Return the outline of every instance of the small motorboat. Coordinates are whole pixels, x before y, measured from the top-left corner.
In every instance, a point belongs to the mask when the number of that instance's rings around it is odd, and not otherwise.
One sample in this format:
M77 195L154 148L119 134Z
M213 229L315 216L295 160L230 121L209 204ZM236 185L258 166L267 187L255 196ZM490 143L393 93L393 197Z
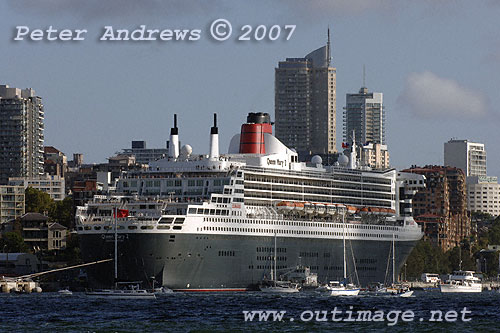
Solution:
M73 295L72 291L69 290L69 287L66 287L66 288L59 290L58 293L60 295Z

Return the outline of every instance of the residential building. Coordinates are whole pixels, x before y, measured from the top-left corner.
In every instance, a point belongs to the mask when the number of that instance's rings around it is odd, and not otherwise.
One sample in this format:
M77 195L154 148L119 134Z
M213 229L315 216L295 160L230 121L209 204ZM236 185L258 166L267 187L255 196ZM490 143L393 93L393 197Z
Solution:
M86 179L84 180L75 180L72 187L73 201L75 206L82 206L93 198L95 194L99 194L103 191L102 184L98 183L96 179Z
M54 147L50 146L44 146L44 171L46 174L59 176L64 177L68 166L67 159L66 155Z
M167 140L166 148L146 148L146 141L132 141L131 148L127 148L122 150L122 152L118 155L124 155L131 156L135 157L135 162L142 164L148 164L152 161L168 157L168 153L169 149L168 146L169 144Z
M350 143L354 132L356 141L366 145L370 143L377 143L382 145L386 145L385 130L385 111L383 105L383 93L369 92L366 87L361 87L358 93L346 94L346 105L344 109L344 142Z
M68 232L67 228L55 222L48 222L49 218L43 214L35 213L28 213L21 217L21 222L22 230L21 234L24 239L24 241L29 248L35 252L46 250L50 251L63 249L66 247Z
M9 178L9 185L23 186L24 188L31 187L40 190L49 194L51 198L57 201L65 199L65 179L60 176L52 176L47 174L39 177L30 178L14 177Z
M310 53L302 58L288 58L284 61L280 61L275 71L275 136L287 146L296 150L301 158L305 155L324 154L336 153L336 68L331 65L330 40L328 32L328 41L326 45Z
M470 212L478 212L487 213L495 217L500 215L500 186L497 177L473 176L467 178L467 207Z
M9 177L36 177L43 174L44 164L43 154L44 130L44 110L41 97L35 95L34 89L25 89L11 88L7 85L0 85L0 184L7 184Z
M426 187L417 192L413 200L413 215L417 223L422 224L425 238L444 250L449 250L459 245L462 240L468 238L471 234L471 226L470 217L467 212L466 185L465 173L461 169L453 167L437 166L426 166L421 168L415 166L411 168L403 171L424 175Z
M359 147L359 151L358 155L360 158L359 165L363 166L367 166L373 169L386 169L390 167L389 160L389 153L387 149L387 145L379 144L381 143L369 143Z
M467 140L462 140L452 139L444 144L444 165L460 168L464 171L466 176L487 176L486 150L484 144L471 142Z
M68 162L68 167L73 169L72 170L74 171L83 165L83 154L79 153L74 153L73 156L73 160Z
M22 216L25 212L25 190L23 186L18 186L0 185L0 225L10 221Z

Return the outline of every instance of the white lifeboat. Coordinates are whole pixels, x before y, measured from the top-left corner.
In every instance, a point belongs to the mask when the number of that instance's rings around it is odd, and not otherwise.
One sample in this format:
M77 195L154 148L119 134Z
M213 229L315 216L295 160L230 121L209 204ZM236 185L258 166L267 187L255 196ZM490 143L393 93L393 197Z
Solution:
M346 206L347 212L351 214L354 214L359 211L358 210L356 207L352 206Z
M276 204L276 206L278 211L283 212L289 212L295 209L293 202L282 201Z
M324 215L326 212L326 205L321 203L316 203L314 204L315 208L315 212L319 215Z
M294 205L294 210L298 212L303 212L304 210L304 203L302 202L295 202Z
M326 207L326 213L329 215L335 215L337 213L337 209L336 205L332 204L327 204Z
M305 203L304 204L304 210L306 214L312 214L314 213L315 207L313 203L307 202Z

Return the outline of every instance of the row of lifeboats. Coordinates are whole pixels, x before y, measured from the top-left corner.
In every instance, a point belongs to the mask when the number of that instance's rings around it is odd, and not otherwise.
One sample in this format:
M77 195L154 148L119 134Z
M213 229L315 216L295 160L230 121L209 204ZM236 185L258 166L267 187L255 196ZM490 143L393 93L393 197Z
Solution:
M366 215L370 214L377 215L392 215L396 212L392 209L375 207L368 207L358 208L354 206L340 204L326 203L300 202L282 201L276 204L277 210L282 213L290 213L295 212L304 214L331 215L342 214L346 212L349 214L357 214Z

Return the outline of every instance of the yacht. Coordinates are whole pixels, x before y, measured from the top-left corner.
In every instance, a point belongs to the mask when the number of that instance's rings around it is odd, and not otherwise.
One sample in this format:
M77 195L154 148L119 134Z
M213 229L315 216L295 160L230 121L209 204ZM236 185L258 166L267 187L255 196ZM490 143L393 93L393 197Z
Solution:
M479 278L475 276L473 271L466 271L460 270L453 273L446 282L439 285L440 291L443 293L477 293L482 292L482 286L481 282Z

